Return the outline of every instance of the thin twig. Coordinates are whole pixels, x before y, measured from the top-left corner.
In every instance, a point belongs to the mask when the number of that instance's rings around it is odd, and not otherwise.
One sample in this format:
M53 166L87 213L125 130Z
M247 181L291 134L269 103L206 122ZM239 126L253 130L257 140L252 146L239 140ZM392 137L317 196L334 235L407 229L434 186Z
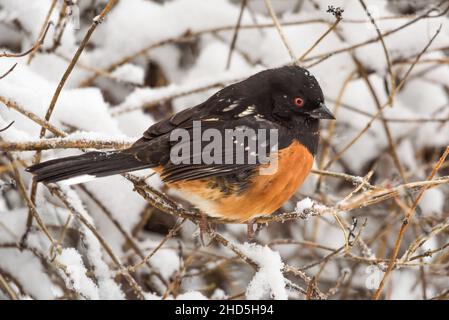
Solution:
M128 267L128 269L132 272L134 272L139 268L145 264L149 262L149 261L160 248L170 239L174 237L181 228L185 221L188 221L184 218L181 222L177 223L174 227L173 226L167 234L157 246L146 256L139 262L133 265Z
M296 61L296 56L284 33L281 25L272 6L271 1L272 0L264 0L265 6L269 13L274 23L283 43L287 50L289 54L292 61Z
M36 207L29 197L24 184L23 180L19 171L17 167L14 163L13 158L6 153L7 157L9 157L14 174L15 178L16 184L22 197L25 201L28 207L30 212L41 230L52 244L55 246L56 242L45 224L45 223L38 212Z
M46 32L46 31L48 27L50 19L53 11L56 6L57 2L57 0L52 0L50 7L42 25L39 35L39 38L42 38ZM35 50L31 52L28 58L27 64L30 64L32 61L37 50Z
M363 0L359 0L359 1L368 17L370 21L374 27L378 35L380 41L382 45L385 55L387 63L387 68L390 76L391 86L391 94L392 98L391 101L391 105L392 105L394 98L396 90L396 77L393 70L392 65L392 64L389 53L382 34L378 26L375 21L375 20L369 11L364 1Z
M0 80L4 79L7 76L13 71L18 64L19 63L15 63L7 72L0 76Z
M91 25L80 44L72 60L63 75L58 85L47 110L45 116L45 121L50 121L51 116L55 108L56 104L64 86L90 39L97 27L105 18L115 4L116 4L117 0L109 0L99 16L95 17ZM31 225L33 216L29 214L27 222L27 227L25 232L22 238L22 243L25 243ZM31 200L34 204L37 190L37 184L34 180L31 187L30 196ZM38 150L35 155L33 163L38 164L41 159L41 152L42 151ZM47 129L42 126L39 137L42 138L44 137Z
M341 16L340 18L339 16L334 23L314 42L311 47L310 47L296 60L300 63L304 62L304 61L306 58L326 36L332 32L342 20Z
M0 129L0 132L3 132L9 129L15 122L13 121L10 123L5 127Z
M12 141L0 141L0 150L5 151L39 151L57 149L87 149L91 148L96 149L113 149L117 150L124 149L130 146L133 143L122 139L118 140L105 140L84 138L82 139L77 138L73 139L67 138L49 138L47 139L42 139L35 141L24 141L20 142Z
M247 4L247 0L241 0L241 5L239 14L236 26L233 34L226 64L226 70L229 70L231 64L232 56L237 40L241 24L244 11Z
M382 113L385 108L390 105L391 93L387 102L383 105L381 107L377 112L361 131L345 146L329 161L327 163L322 169L326 169L330 167L330 165L342 157L344 153L358 141L369 129L374 121L381 116ZM407 81L410 74L422 56L427 50L441 31L441 25L420 53L416 57L412 65L408 69L404 76L400 82L397 87L397 91L399 91Z
M3 52L5 53L0 53L0 58L6 57L7 58L18 58L26 56L36 51L41 47L44 42L50 26L52 25L51 21L50 23L48 23L45 29L45 31L35 44L28 50L22 53L16 54L9 53Z
M32 112L26 110L22 107L16 102L10 99L0 96L0 101L8 107L17 111L31 120L43 127L57 136L63 137L67 135L65 132L58 128L53 125L47 121L41 118Z
M47 187L51 193L61 200L65 207L72 213L74 217L90 230L97 239L101 245L105 250L114 263L119 269L124 276L126 280L130 285L140 299L145 299L145 297L142 289L133 278L122 264L118 256L114 253L112 249L104 238L100 235L96 229L86 218L83 214L78 211L75 207L69 200L67 196L58 186L53 184L54 185L47 185Z
M379 299L383 289L389 276L395 265L395 262L399 252L401 243L407 229L410 221L425 192L429 189L425 187L420 191L415 201L404 219L398 234L393 251L391 255L389 264L387 270L384 274L382 279L379 285L372 298L375 300ZM449 147L447 147L445 151L439 160L430 174L427 179L429 181L433 180L440 167L445 160L449 153Z
M3 277L1 273L0 274L0 288L4 289L3 290L11 300L18 300L17 294L15 292L11 287L4 277Z

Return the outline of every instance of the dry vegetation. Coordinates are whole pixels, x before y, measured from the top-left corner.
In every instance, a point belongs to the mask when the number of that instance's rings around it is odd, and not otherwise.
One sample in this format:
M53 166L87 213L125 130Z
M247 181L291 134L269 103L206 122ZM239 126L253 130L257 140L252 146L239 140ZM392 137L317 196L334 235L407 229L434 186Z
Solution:
M66 60L66 68L44 113L39 115L9 97L0 95L1 106L28 118L41 129L39 136L32 140L0 138L0 169L2 204L0 214L0 259L8 258L11 264L28 264L38 266L55 287L54 299L94 298L92 286L100 288L98 297L105 298L104 290L118 293L109 297L135 299L176 297L190 290L215 299L244 299L248 285L254 273L264 268L263 261L239 244L246 240L245 227L209 219L216 226L209 231L207 245L203 246L196 235L192 236L200 222L200 214L179 199L168 195L166 188L149 183L149 176L127 174L120 178L123 184L147 201L138 222L130 228L123 226L123 218L112 212L106 196L100 197L87 185L68 187L57 184L37 185L23 169L31 164L40 162L50 149L120 149L129 145L133 139L78 137L70 135L79 128L52 122L52 116L72 71L80 68L87 73L78 88L99 87L107 100L110 94L106 80L125 91L135 88L164 87L170 85L163 69L151 60L152 50L176 44L182 52L194 52L196 44L203 37L214 37L228 46L227 69L236 52L245 57L239 46L240 33L250 30L277 30L279 43L297 63L311 69L341 54L349 55L355 67L338 86L338 95L327 99L337 117L337 121L324 124L321 147L309 183L279 212L272 216L259 218L256 243L267 246L283 259L282 271L290 299L389 299L393 291L399 296L427 299L446 299L449 295L448 277L449 253L449 189L448 148L443 145L412 150L417 166L411 167L399 145L406 137L394 135L393 123L412 129L430 123L443 129L449 119L429 115L421 118L385 116L384 111L395 107L396 99L413 79L426 79L427 73L448 63L449 42L445 47L431 46L444 29L439 28L427 37L426 45L415 52L392 56L385 39L424 20L438 19L448 15L449 5L446 1L418 10L374 18L366 1L358 1L365 15L348 20L338 7L327 7L320 2L319 10L328 11L328 17L284 22L272 8L269 0L264 0L271 23L243 23L243 12L252 10L246 0L242 1L234 25L202 29L146 44L137 52L121 56L116 62L102 67L87 64L80 58L84 51L93 50L89 45L91 37L114 10L119 10L118 1L93 1L83 9L85 15L96 12L95 18L81 20L84 36L79 38L78 49L70 55L57 51L68 19L66 8L71 2L53 0L34 45L20 52L15 48L6 48L0 55L0 64L5 71L0 77L0 83L15 73L16 63L32 63L39 55L54 54ZM217 80L195 86L179 86L137 106L121 106L110 110L113 117L138 111L159 120L173 112L173 100L217 88L238 79ZM374 123L379 123L387 140L386 147L377 149L374 156L358 170L348 165L346 155L361 138L371 134ZM25 282L26 267L16 274L0 262L0 298L19 299L25 297L40 298ZM325 24L327 29L305 52L295 52L284 29L303 24ZM363 24L376 30L375 37L317 54L315 50L332 36L345 40L341 27L359 29ZM376 71L356 54L356 50L372 44L381 45L386 63L383 68L384 92L380 94L371 77ZM135 60L154 65L142 86L117 78L113 71ZM367 96L378 110L372 114L342 101L352 81L364 81ZM444 195L441 212L427 212L420 204L428 191L437 188ZM21 219L24 225L14 229L1 221L2 213L27 207L27 219ZM338 121L342 109L364 117L364 123L342 138L349 125ZM165 261L161 250L175 254L176 269L169 275L155 260ZM394 29L382 30L378 23L385 20L400 21ZM314 202L303 210L295 210L296 203L307 196ZM449 87L447 81L433 84L444 88L448 100ZM9 121L3 132L13 129L15 124ZM55 30L52 39L46 39L49 28ZM10 26L20 32L23 27L20 23ZM246 58L255 65L264 63ZM430 54L444 53L440 59ZM66 265L70 260L76 268Z

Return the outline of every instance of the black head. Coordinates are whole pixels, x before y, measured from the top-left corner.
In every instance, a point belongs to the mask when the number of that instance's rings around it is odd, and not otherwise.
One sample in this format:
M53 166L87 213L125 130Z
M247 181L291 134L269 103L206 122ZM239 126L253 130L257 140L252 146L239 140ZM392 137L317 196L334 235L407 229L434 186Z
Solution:
M326 107L322 90L315 77L305 69L295 65L290 65L279 68L264 70L252 76L245 80L226 87L218 92L203 104L203 107L209 108L209 113L218 111L222 117L239 118L256 114L266 119L274 120L290 128L303 126L303 124L310 129L318 127L320 119L335 119L330 110Z
M326 105L325 106L323 93L320 86L315 77L310 74L307 70L298 66L286 66L279 68L265 71L269 81L272 103L272 112L275 116L283 118L289 118L296 117L318 119L336 119Z

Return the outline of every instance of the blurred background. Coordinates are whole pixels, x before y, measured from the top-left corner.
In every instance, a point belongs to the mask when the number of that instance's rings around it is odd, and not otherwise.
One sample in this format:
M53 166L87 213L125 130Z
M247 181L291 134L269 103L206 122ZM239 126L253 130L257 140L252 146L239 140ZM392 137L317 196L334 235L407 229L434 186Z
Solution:
M390 265L391 269L378 296L383 299L446 299L449 295L449 212L448 161L438 162L449 143L449 1L356 0L171 0L77 0L0 0L0 130L0 236L0 299L371 299ZM52 191L42 185L33 186L30 175L23 170L40 156L42 160L79 153L94 148L120 148L135 140L152 124L176 112L198 104L224 86L260 71L293 62L289 50L318 80L338 121L322 123L321 144L313 172L299 191L277 214L292 212L301 216L288 221L260 224L255 245L246 244L246 225L220 224L215 228L231 246L212 238L206 247L198 240L198 224L162 211L136 191L132 183L119 175ZM145 181L187 208L188 203L170 194L156 175ZM256 262L256 267L239 256L238 252ZM409 217L405 233L401 234L404 218ZM282 37L274 22L277 18L281 26ZM439 171L429 179L434 167ZM139 174L148 177L150 170Z

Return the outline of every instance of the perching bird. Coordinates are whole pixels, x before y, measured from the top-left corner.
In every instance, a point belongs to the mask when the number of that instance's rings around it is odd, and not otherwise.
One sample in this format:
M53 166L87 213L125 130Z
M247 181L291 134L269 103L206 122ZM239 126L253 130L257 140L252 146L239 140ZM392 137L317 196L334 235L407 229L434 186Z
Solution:
M153 168L171 188L184 194L186 199L206 215L234 221L247 222L259 216L271 214L283 205L301 185L311 170L319 141L319 119L334 119L333 115L325 105L322 91L316 79L306 70L298 66L286 66L260 72L243 81L227 86L199 105L182 111L151 126L130 148L121 151L103 152L91 152L81 155L56 159L31 166L27 170L34 174L35 181L47 183L55 182L87 175L97 177L101 177L148 168ZM194 130L195 123L201 125L201 133L208 131L224 135L227 129L238 130L274 130L277 134L277 148L267 150L265 156L277 156L276 170L268 174L259 169L267 168L271 164L259 160L250 161L245 156L263 154L245 139L229 144L217 142L215 150L209 154L222 159L231 159L231 163L203 161L191 161L195 156L195 142L203 148L212 140L202 141L204 137L195 137ZM186 156L180 157L187 162L178 164L171 158L178 153L173 151L178 142L173 140L174 129L184 129L191 137L186 150L193 150ZM245 158L243 163L235 160L243 150ZM237 145L245 147L239 149Z

